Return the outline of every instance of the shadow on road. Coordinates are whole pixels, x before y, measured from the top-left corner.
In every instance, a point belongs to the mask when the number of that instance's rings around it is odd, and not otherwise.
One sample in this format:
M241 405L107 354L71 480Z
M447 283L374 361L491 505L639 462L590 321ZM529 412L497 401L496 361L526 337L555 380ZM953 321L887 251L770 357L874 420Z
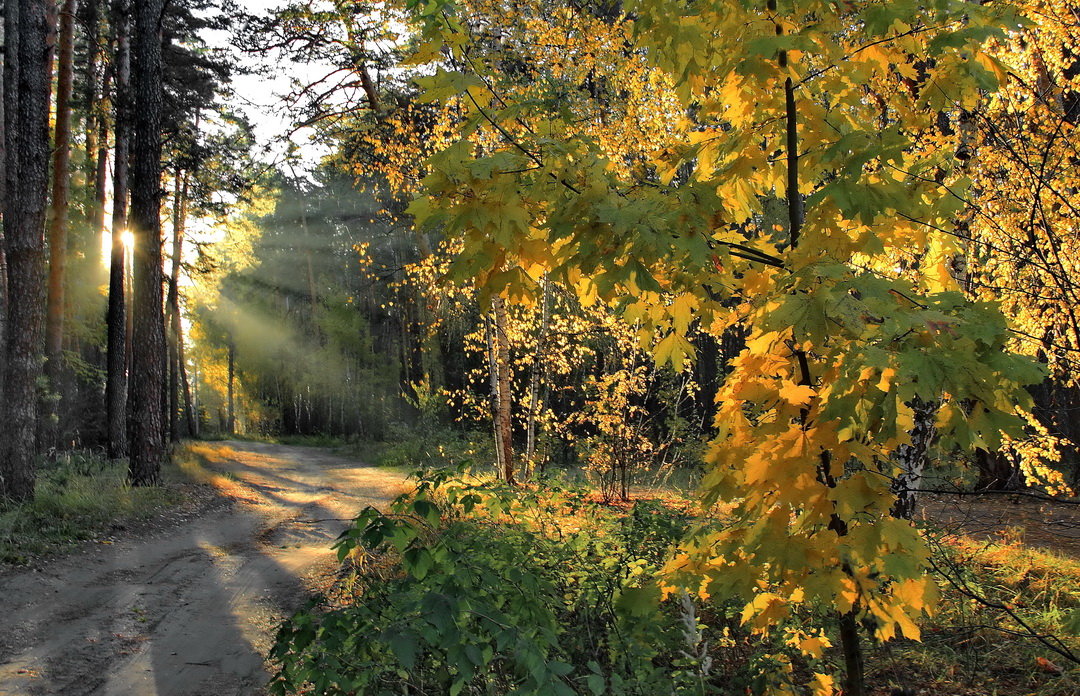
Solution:
M258 443L197 443L190 448L199 459L214 493L202 514L192 520L112 545L97 545L49 564L44 569L16 574L0 580L0 611L12 650L0 655L0 696L31 694L162 696L260 694L269 676L263 662L278 622L300 604L308 592L334 573L334 558L329 546L358 510L370 504L383 505L402 490L402 476L306 449Z

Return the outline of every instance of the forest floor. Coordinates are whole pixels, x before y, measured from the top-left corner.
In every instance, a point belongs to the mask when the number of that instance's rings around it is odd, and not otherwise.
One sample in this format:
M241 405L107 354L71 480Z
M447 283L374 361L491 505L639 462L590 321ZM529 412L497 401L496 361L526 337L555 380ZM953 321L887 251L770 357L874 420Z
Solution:
M105 539L27 569L0 572L0 695L228 696L261 693L269 677L264 660L277 624L312 593L322 591L334 580L338 565L330 544L363 506L383 506L404 490L405 476L397 471L373 467L315 448L251 442L192 443L181 466L201 482L191 504L115 539Z
M940 537L951 538L963 535L979 541L1010 542L1080 560L1080 501L1050 500L1023 494L993 493L961 495L943 493L926 495L921 499L919 517L932 523Z

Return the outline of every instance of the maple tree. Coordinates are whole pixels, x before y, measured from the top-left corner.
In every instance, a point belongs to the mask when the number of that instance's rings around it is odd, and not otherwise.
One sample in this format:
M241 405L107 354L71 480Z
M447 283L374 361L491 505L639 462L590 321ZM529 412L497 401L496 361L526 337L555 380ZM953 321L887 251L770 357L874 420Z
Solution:
M937 448L997 448L1003 432L1019 435L1016 407L1031 404L1022 387L1040 379L1035 365L1007 351L1007 325L995 305L966 298L949 267L961 247L951 233L963 204L957 149L929 151L916 141L935 124L936 115L974 108L1005 74L984 43L1022 26L1012 6L942 2L929 9L912 3L634 3L625 8L633 14L606 25L627 43L623 65L638 62L664 101L630 122L650 138L607 141L562 86L559 65L584 65L602 42L555 42L552 72L524 87L500 70L504 55L482 50L490 42L512 47L532 21L552 26L565 16L556 10L503 25L465 4L430 3L414 6L426 21L420 57L449 53L448 66L423 82L430 100L459 96L462 124L458 140L430 159L423 196L411 208L421 224L439 225L463 244L448 276L475 282L484 298L499 295L535 302L541 276L617 308L635 325L657 361L680 367L695 353L685 334L694 322L716 333L737 322L751 327L746 346L718 394L717 436L709 447L704 502L734 501L731 523L721 532L704 530L669 567L674 583L745 598L744 621L764 631L777 629L802 605L831 606L838 614L847 663L844 693L862 693L857 623L867 621L878 639L919 636L914 617L934 607L934 585L921 573L926 551L913 525L890 514L898 496L918 489L920 471L900 467L892 455L911 438L917 402L936 404ZM912 281L881 269L881 260L922 249L920 271ZM792 631L791 639L810 656L820 655L825 639ZM821 693L831 691L832 677L822 673L815 684ZM774 674L780 692L788 675Z

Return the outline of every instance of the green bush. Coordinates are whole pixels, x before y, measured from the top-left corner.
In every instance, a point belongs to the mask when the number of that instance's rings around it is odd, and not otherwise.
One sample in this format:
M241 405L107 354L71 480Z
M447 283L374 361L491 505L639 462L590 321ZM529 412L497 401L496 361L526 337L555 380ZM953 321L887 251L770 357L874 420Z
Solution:
M688 525L688 517L659 503L641 502L624 511L597 504L586 493L549 483L535 490L509 489L495 483L469 483L451 470L424 476L415 494L400 498L389 515L368 507L337 543L340 558L358 557L357 600L341 604L314 603L283 625L271 654L278 667L271 689L279 695L307 689L317 694L610 694L705 693L708 662L704 632L690 600L664 602L654 573Z
M374 462L381 466L400 467L410 471L419 468L438 468L451 466L458 462L486 462L495 460L490 435L466 432L443 425L428 423L419 428L398 423L390 425L387 440L374 446Z

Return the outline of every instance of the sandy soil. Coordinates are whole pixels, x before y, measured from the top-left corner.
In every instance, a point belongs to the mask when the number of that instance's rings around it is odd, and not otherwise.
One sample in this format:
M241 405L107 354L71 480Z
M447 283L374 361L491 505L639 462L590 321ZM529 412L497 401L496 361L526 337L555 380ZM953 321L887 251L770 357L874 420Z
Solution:
M355 513L367 505L383 506L405 486L402 475L335 456L324 450L260 443L223 442L195 445L207 464L211 489L193 514L182 515L115 542L96 543L36 568L0 576L0 695L226 696L261 693L269 676L264 662L277 622L299 606L309 593L327 587L338 567L330 545Z

